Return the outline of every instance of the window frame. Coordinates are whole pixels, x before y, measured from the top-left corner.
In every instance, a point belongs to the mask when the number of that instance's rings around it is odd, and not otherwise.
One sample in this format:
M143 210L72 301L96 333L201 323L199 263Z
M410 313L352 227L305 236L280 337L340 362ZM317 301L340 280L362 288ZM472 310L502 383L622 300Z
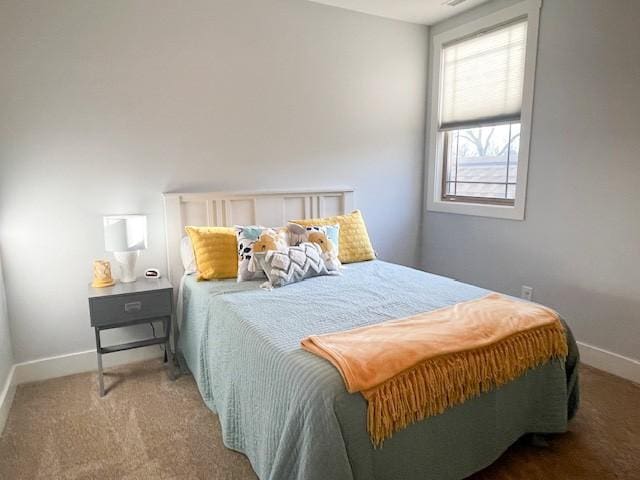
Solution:
M427 148L428 170L426 190L427 194L427 210L431 211L517 220L523 220L525 215L526 192L532 116L539 22L541 0L523 0L523 1L446 31L433 35L431 49L431 82L430 111L428 125ZM445 133L439 131L438 126L441 110L442 70L442 51L443 45L498 28L523 18L527 18L527 33L522 102L520 121L521 129L515 199L512 206L484 199L476 201L448 200L443 199L445 174L444 163Z

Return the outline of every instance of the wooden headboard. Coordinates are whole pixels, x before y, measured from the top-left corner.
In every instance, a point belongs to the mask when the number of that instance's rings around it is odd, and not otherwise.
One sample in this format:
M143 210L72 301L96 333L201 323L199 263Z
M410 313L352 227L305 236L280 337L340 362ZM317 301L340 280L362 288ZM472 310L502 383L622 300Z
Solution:
M180 256L180 241L185 234L184 227L188 225L207 226L259 225L270 226L284 226L290 220L337 215L351 212L354 207L354 189L346 187L319 189L197 193L164 193L165 219L168 277L176 288L184 270Z

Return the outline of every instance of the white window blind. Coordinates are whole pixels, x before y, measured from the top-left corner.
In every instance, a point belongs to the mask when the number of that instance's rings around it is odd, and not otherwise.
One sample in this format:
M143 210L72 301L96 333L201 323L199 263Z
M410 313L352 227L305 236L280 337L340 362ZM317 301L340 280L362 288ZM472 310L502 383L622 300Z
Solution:
M523 20L444 46L442 58L442 85L440 130L473 126L484 124L518 121L520 117L523 86L527 28L527 21Z

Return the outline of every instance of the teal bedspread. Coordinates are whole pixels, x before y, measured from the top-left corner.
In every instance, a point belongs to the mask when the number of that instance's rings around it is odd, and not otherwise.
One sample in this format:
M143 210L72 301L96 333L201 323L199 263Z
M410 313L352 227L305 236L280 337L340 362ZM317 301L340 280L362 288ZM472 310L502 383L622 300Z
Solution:
M258 288L259 282L214 281L201 283L187 277L183 291L184 310L179 347L208 407L219 415L225 446L246 454L258 476L263 480L432 479L460 479L492 463L505 449L525 433L563 433L577 406L577 348L569 333L570 354L566 362L556 361L532 370L511 383L402 430L386 441L381 449L373 450L366 429L366 403L360 394L348 394L337 370L328 362L300 349L299 341L307 335L334 332L431 310L486 295L486 290L427 273L379 261L346 265L342 276L316 278L271 291Z

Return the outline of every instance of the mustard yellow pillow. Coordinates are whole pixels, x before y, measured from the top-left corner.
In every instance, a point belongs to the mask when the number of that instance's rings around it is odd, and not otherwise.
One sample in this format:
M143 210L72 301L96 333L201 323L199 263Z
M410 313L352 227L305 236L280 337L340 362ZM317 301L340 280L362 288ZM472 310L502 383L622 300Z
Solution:
M223 279L236 277L238 268L237 243L234 229L225 227L199 227L187 226L185 229L191 241L193 247L199 280Z
M340 228L339 235L339 260L343 263L351 263L375 259L375 253L369 238L363 217L358 209L349 214L315 219L294 220L293 222L304 226L314 225L318 225L322 226L339 224Z

